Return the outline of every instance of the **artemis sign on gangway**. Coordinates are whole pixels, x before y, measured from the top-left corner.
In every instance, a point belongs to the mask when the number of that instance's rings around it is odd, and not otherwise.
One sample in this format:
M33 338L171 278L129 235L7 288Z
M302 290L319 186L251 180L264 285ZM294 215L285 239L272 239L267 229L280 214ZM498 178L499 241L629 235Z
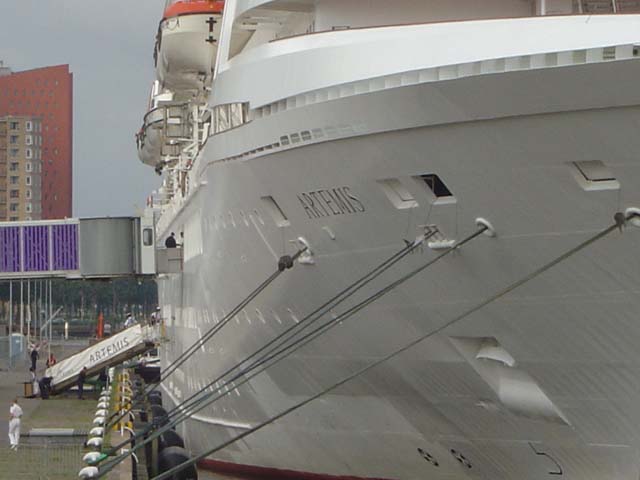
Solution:
M0 222L0 280L35 278L113 278L117 277L155 275L155 245L153 217L108 217L99 218L52 220L21 222Z

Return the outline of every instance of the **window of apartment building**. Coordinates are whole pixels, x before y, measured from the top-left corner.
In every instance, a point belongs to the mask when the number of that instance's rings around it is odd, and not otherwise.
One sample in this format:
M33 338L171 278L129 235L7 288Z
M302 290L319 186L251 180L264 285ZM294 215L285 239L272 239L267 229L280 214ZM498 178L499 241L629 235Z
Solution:
M29 159L33 158L33 150L29 148L27 148L25 152L25 155L27 159Z
M18 130L19 126L19 122L12 121L11 123L10 121L10 129L13 130Z
M13 212L17 212L18 210L19 204L17 203L11 203L10 206L10 211Z
M11 190L10 191L10 198L19 198L19 190L13 189Z
M31 162L27 162L25 166L25 167L26 172L32 172L33 168L33 166ZM29 156L28 158L30 158Z
M11 218L10 216L10 221L18 221L18 217L16 216L12 216Z
M33 143L33 139L32 135L25 135L25 145L32 145Z
M11 158L12 157L17 157L19 152L19 150L15 148L12 148L10 151Z
M14 185L17 185L19 180L19 177L17 176L11 176L10 179L10 183Z
M31 189L27 189L26 192L26 197L27 199L31 199L32 197L32 191Z
M15 162L11 162L9 167L10 171L18 171L19 165L19 163Z
M32 183L31 176L26 176L25 179L25 184L28 185L32 185Z
M32 211L32 203L27 203L26 206L26 213L31 213Z
M25 130L28 131L32 131L33 129L33 123L31 121L27 121L26 123L25 121Z
M16 135L11 135L10 138L10 144L17 144L18 142L19 137Z

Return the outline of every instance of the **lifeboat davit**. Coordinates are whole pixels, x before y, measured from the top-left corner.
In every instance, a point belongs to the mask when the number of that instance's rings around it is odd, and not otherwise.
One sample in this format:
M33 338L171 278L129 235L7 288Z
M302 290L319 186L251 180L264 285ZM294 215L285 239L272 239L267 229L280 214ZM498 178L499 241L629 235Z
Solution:
M188 118L189 112L189 106L188 102L175 101L173 93L169 91L161 90L160 82L156 81L153 86L150 98L150 104L141 129L137 132L136 137L138 156L143 163L158 168L165 162L177 158L185 143L192 141L191 125Z
M159 29L156 45L155 54L157 78L161 81L164 87L174 91L200 89L210 84L212 79L221 25L224 2L209 0L179 0L170 4L165 10Z

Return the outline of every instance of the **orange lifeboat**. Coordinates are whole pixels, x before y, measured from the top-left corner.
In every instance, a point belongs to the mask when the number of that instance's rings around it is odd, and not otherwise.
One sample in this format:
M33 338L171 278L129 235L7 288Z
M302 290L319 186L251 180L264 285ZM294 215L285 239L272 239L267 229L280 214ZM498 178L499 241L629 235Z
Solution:
M224 1L204 0L179 0L167 7L164 12L163 19L166 19L183 15L198 14L221 14L224 6Z
M211 0L179 0L170 4L165 10L160 24L155 53L157 78L165 89L177 92L187 90L197 90L201 91L211 83L220 32L224 2Z

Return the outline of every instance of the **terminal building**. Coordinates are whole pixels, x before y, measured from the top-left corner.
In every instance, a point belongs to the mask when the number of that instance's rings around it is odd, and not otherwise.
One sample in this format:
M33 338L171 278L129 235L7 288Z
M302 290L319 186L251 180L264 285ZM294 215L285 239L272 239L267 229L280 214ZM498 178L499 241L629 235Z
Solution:
M58 219L72 217L72 91L73 77L67 64L16 72L0 63L0 220ZM11 125L17 123L18 129L12 133ZM12 138L17 142L18 147L12 147ZM18 174L14 174L11 168L18 168ZM5 155L3 144L7 141ZM33 144L37 137L40 144Z

